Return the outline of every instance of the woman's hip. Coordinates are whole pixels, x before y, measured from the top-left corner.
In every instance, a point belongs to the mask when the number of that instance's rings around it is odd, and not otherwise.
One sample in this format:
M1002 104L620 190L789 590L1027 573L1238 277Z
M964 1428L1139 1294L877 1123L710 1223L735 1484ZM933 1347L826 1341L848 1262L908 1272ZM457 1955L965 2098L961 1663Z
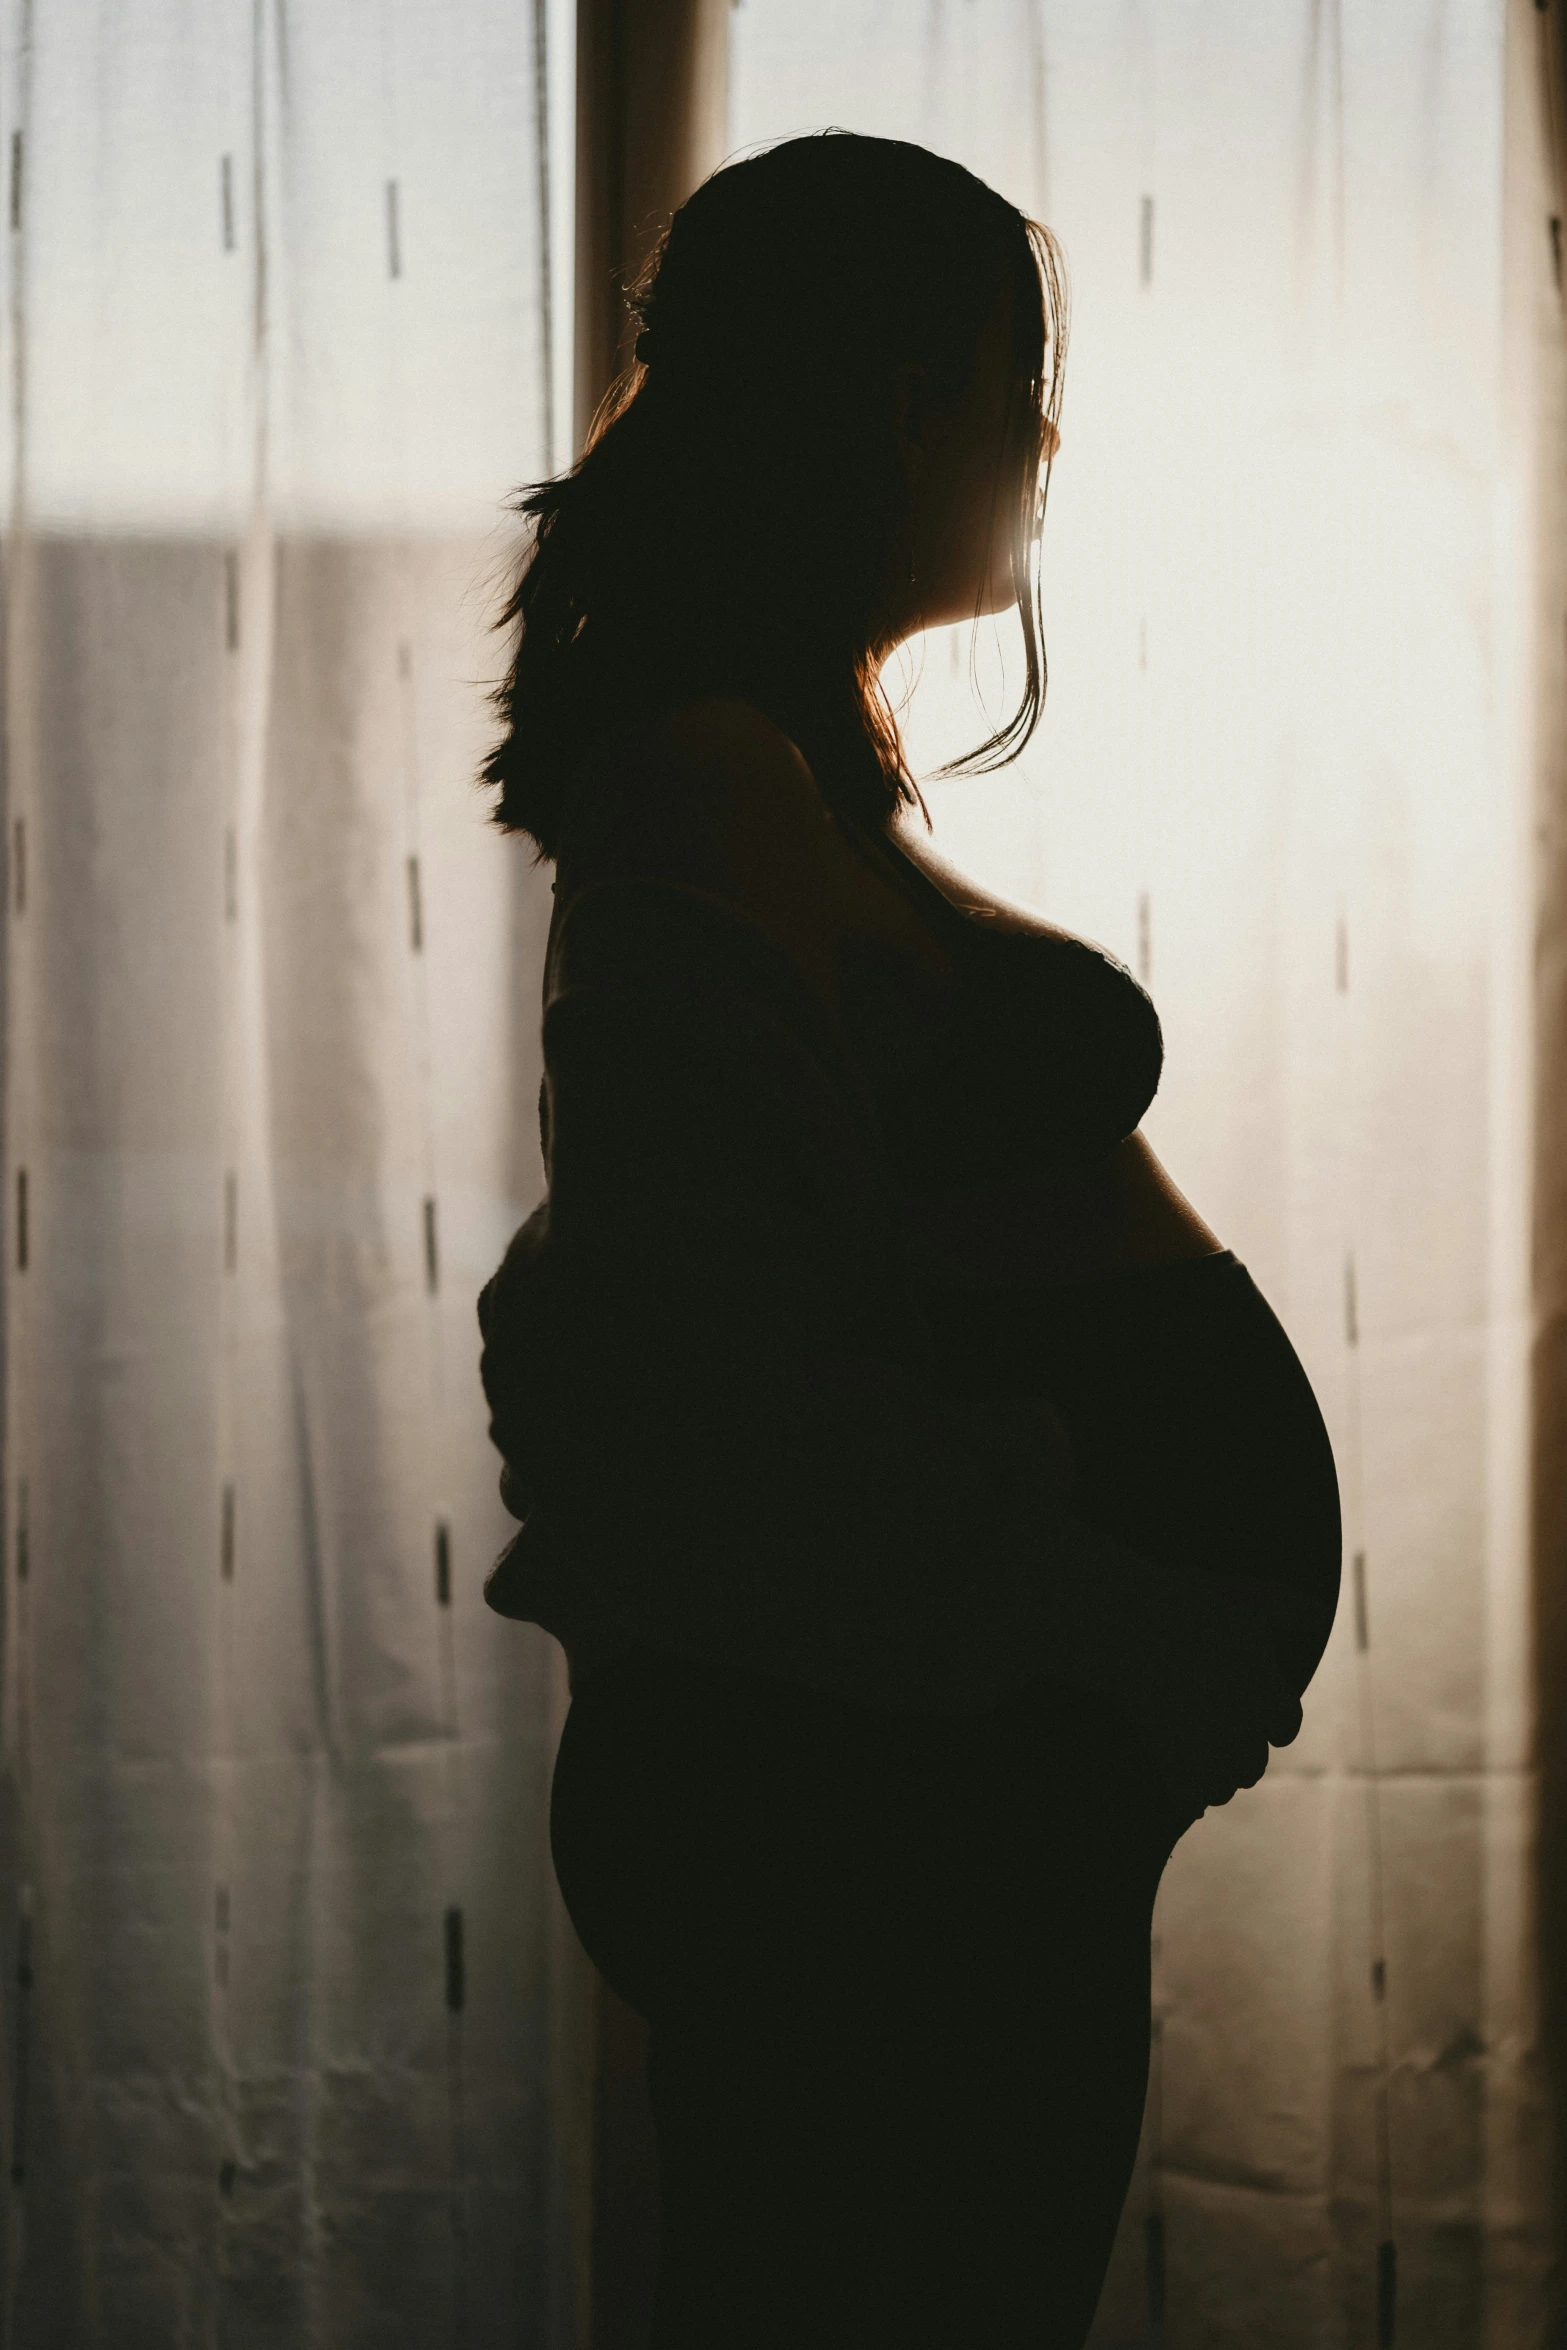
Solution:
M551 1846L562 1893L588 1953L620 1995L643 2013L787 2007L832 2018L952 2005L953 1999L1041 1998L1098 1973L1116 2005L1145 1978L1151 1902L1170 1842L1149 1771L1129 1734L1098 1702L1063 1684L1036 1683L994 1713L966 1719L888 1717L777 1683L637 1651L580 1689L567 1715L552 1785Z

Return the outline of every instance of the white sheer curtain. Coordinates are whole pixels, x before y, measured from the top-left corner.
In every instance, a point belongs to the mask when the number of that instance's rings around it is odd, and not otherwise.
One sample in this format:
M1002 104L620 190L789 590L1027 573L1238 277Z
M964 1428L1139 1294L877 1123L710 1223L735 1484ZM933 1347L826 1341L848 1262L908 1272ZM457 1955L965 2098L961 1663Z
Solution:
M553 1991L563 1953L544 1822L559 1697L550 1643L482 1608L480 1578L504 1531L476 1372L475 1294L536 1194L537 962L549 881L487 831L473 779L501 642L485 632L511 536L501 497L567 455L569 64L546 0L354 0L7 4L0 117L8 190L4 594L7 883L4 1963L7 2345L561 2343L578 2340L569 2130Z
M480 1576L503 1531L475 1371L474 1294L536 1192L537 985L548 880L487 834L474 790L507 488L569 455L569 40L554 0L7 3L0 17L0 159L4 159L5 1399L0 1945L5 2345L583 2344L590 2202L572 1951L549 1874L544 1815L562 1688L551 1644L482 1610ZM1106 941L1148 972L1170 1044L1155 1143L1280 1309L1318 1385L1343 1466L1352 1575L1307 1734L1263 1784L1187 1839L1162 1899L1154 2097L1100 2344L1355 2346L1378 2339L1379 2245L1396 2247L1396 2339L1428 2349L1541 2342L1547 2157L1534 1996L1535 1824L1530 1542L1560 1464L1531 1417L1529 1345L1562 1317L1560 1244L1531 1245L1532 1172L1562 1167L1534 962L1559 989L1562 885L1532 863L1536 789L1560 730L1563 357L1542 45L1557 10L1501 0L741 0L731 38L734 142L840 121L957 153L1063 234L1078 296L1065 425L1046 538L1051 706L1020 772L931 789L943 843L991 882ZM909 725L927 764L975 730L961 638L929 640Z
M1358 2346L1393 2337L1419 2348L1542 2341L1547 2179L1534 2000L1529 1348L1542 1299L1531 1288L1535 907L1530 844L1548 684L1560 729L1562 312L1552 251L1546 20L1522 0L744 0L733 19L731 136L736 145L830 124L918 140L957 157L1060 232L1075 287L1074 341L1043 557L1051 692L1042 733L1017 771L931 788L940 842L988 882L1107 943L1147 976L1167 1028L1167 1072L1148 1130L1175 1175L1271 1297L1307 1363L1335 1438L1346 1511L1346 1601L1297 1746L1179 1848L1160 1901L1153 2081L1143 2158L1096 2337L1101 2344ZM925 640L908 725L926 767L980 734L961 630ZM1000 709L1000 653L979 646L979 682Z

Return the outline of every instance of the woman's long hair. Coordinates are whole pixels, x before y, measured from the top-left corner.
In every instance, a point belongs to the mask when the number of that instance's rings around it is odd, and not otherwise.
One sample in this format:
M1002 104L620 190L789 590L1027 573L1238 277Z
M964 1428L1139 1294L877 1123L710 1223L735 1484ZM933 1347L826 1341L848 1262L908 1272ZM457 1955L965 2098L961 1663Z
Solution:
M1038 723L1046 682L1034 547L1043 513L1041 462L1059 412L1066 331L1064 272L1053 237L963 168L916 145L832 131L789 140L717 171L680 209L628 298L639 329L634 362L604 397L582 458L565 476L516 492L507 505L534 525L498 628L517 628L511 669L489 698L506 731L480 769L500 828L532 837L538 862L555 856L564 797L593 737L634 717L711 693L747 698L797 742L836 812L873 828L918 796L879 677L887 583L907 570L907 494L893 439L892 383L900 365L922 363L937 402L957 403L970 382L982 329L1010 286L1016 406L996 462L996 497L1014 505L1012 575L1027 657L1023 699L1008 722L943 773L988 769L1015 757Z

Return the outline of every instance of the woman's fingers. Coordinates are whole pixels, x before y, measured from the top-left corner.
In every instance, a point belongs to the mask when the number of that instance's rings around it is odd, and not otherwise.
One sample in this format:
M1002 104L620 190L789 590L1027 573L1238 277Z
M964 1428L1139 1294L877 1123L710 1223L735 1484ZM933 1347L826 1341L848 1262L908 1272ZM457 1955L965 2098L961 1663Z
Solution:
M1282 1747L1291 1744L1298 1735L1303 1723L1303 1713L1299 1699L1287 1690L1281 1689L1270 1715L1267 1734L1270 1747Z
M504 1462L500 1473L499 1492L503 1505L513 1517L523 1521L529 1517L532 1504L532 1496L521 1475L509 1462Z
M1250 1739L1230 1749L1222 1758L1213 1758L1204 1789L1204 1802L1207 1807L1219 1807L1229 1802L1239 1789L1253 1787L1262 1779L1267 1766L1268 1746L1262 1739Z
M1171 1800L1188 1821L1264 1777L1271 1747L1290 1744L1303 1726L1300 1700L1280 1653L1279 1625L1266 1584L1258 1579L1148 1568L1135 1591L1122 1596L1112 1578L1106 1587L1114 1597L1097 1620L1090 1615L1082 1650L1087 1686L1097 1686L1133 1725Z

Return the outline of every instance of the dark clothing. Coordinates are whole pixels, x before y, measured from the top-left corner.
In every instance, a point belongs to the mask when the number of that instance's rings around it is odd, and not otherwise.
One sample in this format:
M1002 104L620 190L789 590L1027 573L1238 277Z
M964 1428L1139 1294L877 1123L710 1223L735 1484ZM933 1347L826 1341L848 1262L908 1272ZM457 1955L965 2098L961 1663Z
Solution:
M899 1190L870 1079L785 953L720 901L669 883L614 879L584 890L557 920L545 979L547 1201L520 1230L479 1303L492 1431L528 1515L487 1588L498 1610L544 1624L571 1648L618 1638L906 1713L979 1713L1043 1673L1116 1688L1115 1660L1086 1617L1170 1584L1166 1574L1062 1500L1036 1404L944 1389L931 1322L916 1291Z
M1105 951L1073 936L1001 931L964 915L907 859L884 843L891 873L929 914L954 951L957 988L948 1002L923 974L888 950L861 941L841 958L842 1005L874 1096L879 1127L900 1183L913 1192L955 1191L991 1180L1011 1181L1089 1166L1136 1130L1156 1094L1163 1063L1162 1033L1154 1005L1130 972Z
M1073 1597L1099 1584L1129 1606L1157 1560L1286 1577L1321 1598L1321 1635L1289 1663L1303 1689L1328 1634L1338 1582L1338 1497L1322 1422L1288 1340L1232 1255L1074 1288L920 1291L900 1235L899 1196L1090 1163L1135 1128L1159 1078L1158 1020L1130 974L1078 941L995 934L974 923L957 1006L920 1003L875 954L845 975L851 1055L780 951L715 901L664 884L603 882L556 919L545 996L547 1204L519 1235L481 1307L494 1434L531 1509L491 1582L492 1603L558 1631L580 1665L553 1781L552 1854L571 1917L606 1979L646 2017L664 2213L654 2350L1076 2350L1089 2327L1134 2157L1147 2072L1150 1906L1180 1821L1115 1701L1115 1657L1070 1636ZM1079 1475L1070 1510L1043 1473L1036 1396L1051 1398L1073 1437Z

